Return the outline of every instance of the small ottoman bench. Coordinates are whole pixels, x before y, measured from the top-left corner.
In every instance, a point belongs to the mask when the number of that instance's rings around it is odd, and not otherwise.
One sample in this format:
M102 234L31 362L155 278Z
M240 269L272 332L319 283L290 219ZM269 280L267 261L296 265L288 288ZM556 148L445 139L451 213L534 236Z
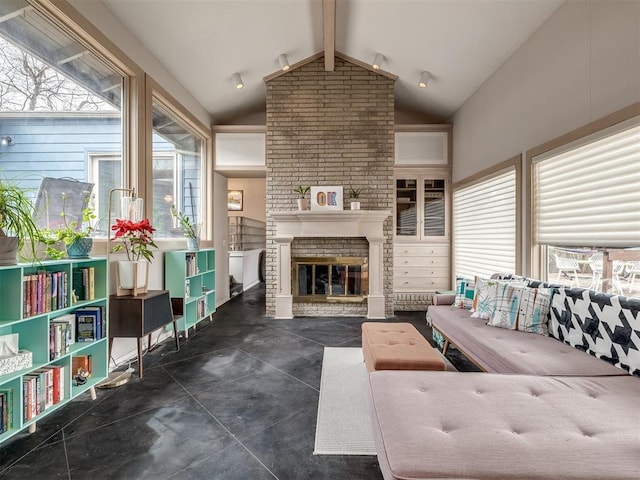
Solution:
M380 370L439 370L444 371L446 368L444 360L441 356L418 331L411 323L391 323L363 322L362 327L362 341L363 355L368 372Z

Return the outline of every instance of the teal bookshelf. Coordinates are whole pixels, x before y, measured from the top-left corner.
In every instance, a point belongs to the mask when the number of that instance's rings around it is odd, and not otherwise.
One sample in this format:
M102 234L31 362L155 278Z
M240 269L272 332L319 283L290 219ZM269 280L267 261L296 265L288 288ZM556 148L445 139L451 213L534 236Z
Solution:
M216 308L215 289L215 249L202 249L198 251L169 251L164 253L165 290L169 290L175 316L181 317L178 321L178 328L185 333L187 339L189 328L195 328L197 324L206 318L210 319Z
M59 408L63 407L74 398L91 389L106 378L108 373L108 332L106 327L104 337L90 342L74 343L51 360L50 348L52 340L49 323L66 315L72 315L79 307L104 306L104 320L108 319L108 269L107 258L92 258L41 262L37 264L22 264L0 267L0 335L19 334L19 349L31 352L33 364L25 368L0 375L0 394L5 393L3 399L7 402L6 415L10 417L9 428L0 435L0 444L27 427L31 432L35 431L37 422ZM28 379L38 375L42 384L43 378L41 371L63 366L57 379L59 383L55 403L42 401L38 414L27 415ZM73 293L73 281L74 275L91 269L93 273L93 286L91 299L77 299ZM91 356L91 375L83 385L75 385L72 372L73 357ZM54 276L56 289L52 286ZM60 293L46 293L56 292L59 285ZM32 288L30 281L36 283Z

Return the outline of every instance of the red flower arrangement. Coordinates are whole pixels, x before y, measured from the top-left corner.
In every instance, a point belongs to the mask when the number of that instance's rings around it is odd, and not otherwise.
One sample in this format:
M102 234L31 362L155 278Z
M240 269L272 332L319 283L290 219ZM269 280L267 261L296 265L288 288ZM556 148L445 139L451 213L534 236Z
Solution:
M147 218L139 222L135 222L128 220L116 219L114 224L111 228L115 233L112 240L120 240L122 243L113 247L111 252L116 252L125 251L129 261L138 261L142 257L149 261L153 258L153 253L150 249L150 247L158 248L151 236L155 230L151 225Z

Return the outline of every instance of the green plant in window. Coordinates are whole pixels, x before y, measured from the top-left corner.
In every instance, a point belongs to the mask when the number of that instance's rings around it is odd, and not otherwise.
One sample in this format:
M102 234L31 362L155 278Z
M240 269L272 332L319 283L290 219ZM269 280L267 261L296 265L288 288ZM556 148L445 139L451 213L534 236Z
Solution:
M176 206L172 205L170 209L172 217L177 220L178 227L183 235L187 238L198 238L198 232L197 225L193 223L188 216L177 210Z
M27 244L35 259L35 245L38 234L38 230L33 219L33 206L24 189L5 178L0 178L0 264L8 265L17 263L17 250Z

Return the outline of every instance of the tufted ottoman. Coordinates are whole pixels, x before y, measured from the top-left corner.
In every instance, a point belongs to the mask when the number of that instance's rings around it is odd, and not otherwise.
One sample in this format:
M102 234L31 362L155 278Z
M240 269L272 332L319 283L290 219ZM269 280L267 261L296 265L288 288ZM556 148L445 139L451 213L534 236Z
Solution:
M362 344L364 360L369 372L380 370L445 370L445 363L441 356L417 330L411 323L391 323L363 322L362 327Z

